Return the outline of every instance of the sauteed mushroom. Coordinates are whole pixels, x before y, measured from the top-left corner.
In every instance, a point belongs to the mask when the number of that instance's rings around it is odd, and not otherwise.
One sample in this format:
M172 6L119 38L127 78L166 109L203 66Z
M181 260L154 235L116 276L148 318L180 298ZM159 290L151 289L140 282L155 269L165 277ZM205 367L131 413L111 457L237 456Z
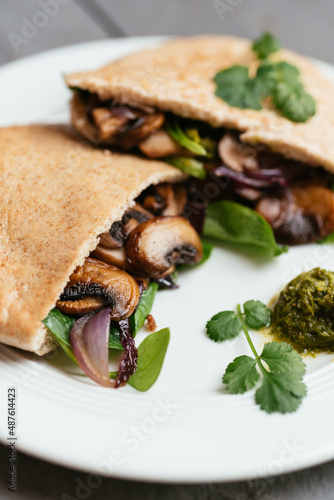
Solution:
M244 169L258 169L259 165L257 157L257 151L254 147L241 142L240 142L235 134L229 132L224 134L218 145L218 152L221 159L226 166L238 172L243 172Z
M272 227L279 243L293 245L306 243L318 240L324 237L334 231L334 194L328 189L320 184L315 184L314 181L304 180L306 181L296 181L290 184L288 188L262 198L256 206L256 210L267 220Z
M124 131L120 131L115 137L116 142L124 149L129 149L137 145L141 142L152 133L161 128L164 122L165 118L164 113L156 113L150 115L146 114L137 119L133 124L126 127Z
M95 108L92 112L92 116L95 123L99 130L100 134L100 140L104 141L109 139L119 132L120 128L124 126L127 123L128 119L126 116L119 116L115 114L112 110L105 108L101 107L99 108Z
M131 272L131 267L128 262L126 256L125 249L124 247L120 248L106 248L99 244L96 249L91 253L92 257L111 265L115 266L121 269Z
M62 302L73 302L73 312L75 307L74 301L78 302L87 297L92 297L101 301L101 307L107 303L111 305L111 311L110 315L112 320L119 321L129 317L134 311L138 304L140 296L138 286L135 280L123 270L92 258L87 258L83 266L77 268L71 276L69 282L57 303L57 307L61 310ZM82 314L78 307L76 312L71 314ZM68 307L72 306L68 303Z
M128 240L126 244L126 253L128 261L136 272L149 276L156 277L172 272L174 265L178 263L196 264L202 259L202 245L199 236L189 222L184 218L179 216L175 217L157 217L141 224L131 232Z
M185 187L180 185L174 185L166 183L162 183L148 189L142 201L144 208L145 208L156 215L176 216L181 214L187 202L187 193Z
M169 156L178 155L182 154L183 148L176 143L169 135L166 131L161 129L162 130L158 130L147 137L144 141L140 142L138 146L142 153L146 156L150 158L161 158Z

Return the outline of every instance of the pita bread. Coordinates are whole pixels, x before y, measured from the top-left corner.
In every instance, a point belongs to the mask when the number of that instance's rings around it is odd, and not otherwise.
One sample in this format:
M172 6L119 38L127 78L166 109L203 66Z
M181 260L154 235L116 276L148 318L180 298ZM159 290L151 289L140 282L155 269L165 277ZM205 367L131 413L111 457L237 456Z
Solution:
M150 106L182 116L207 122L215 127L224 126L244 132L241 138L248 143L262 143L289 158L301 161L314 166L321 165L334 173L334 143L332 139L332 133L334 126L334 83L325 78L316 65L306 58L285 50L280 51L275 57L296 64L301 71L305 87L317 101L317 114L305 124L292 122L280 116L268 107L260 111L239 109L231 107L214 95L215 87L213 77L219 70L237 64L253 65L255 59L251 49L251 42L243 39L226 36L204 36L169 41L160 47L131 55L114 62L99 70L68 75L66 81L69 86L87 90L98 95L103 100L114 98L123 103L137 107ZM72 105L74 126L89 138L91 133L90 126L75 98Z
M161 162L144 160L128 155L121 155L94 149L76 138L76 133L63 126L49 126L38 125L0 129L1 171L0 196L2 203L0 219L0 260L1 272L0 295L0 342L35 352L41 355L53 349L56 344L41 322L55 305L71 274L78 265L82 265L86 257L98 244L98 235L109 229L112 223L119 219L143 189L153 183L180 181L185 177L177 170Z

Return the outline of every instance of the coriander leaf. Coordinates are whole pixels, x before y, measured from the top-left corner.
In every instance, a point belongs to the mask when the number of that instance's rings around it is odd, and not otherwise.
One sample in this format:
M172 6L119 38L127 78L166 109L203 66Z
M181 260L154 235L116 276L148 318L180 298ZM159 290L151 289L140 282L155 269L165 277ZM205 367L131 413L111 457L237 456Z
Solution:
M265 61L258 67L256 75L254 79L254 87L256 92L262 97L268 97L275 87L277 82L277 74L274 63L270 63Z
M281 342L273 341L265 344L261 355L260 356L261 360L265 361L272 373L279 374L286 374L291 373L295 377L301 378L305 374L306 368L301 356L295 351L293 349L292 345L285 342Z
M258 380L260 376L256 368L256 361L252 358L248 356L243 355L235 358L233 362L229 364L227 368L223 377L223 383L225 383L228 391L232 394L241 394L253 388Z
M319 244L334 243L334 232L330 233L329 235L322 239L316 242Z
M290 375L267 373L264 377L261 387L256 392L255 397L256 403L260 405L261 409L269 413L275 412L286 413L292 412L298 409L302 401L302 397L306 395L306 388L304 383L298 380L294 380Z
M199 156L207 156L207 153L204 147L198 142L189 137L182 129L179 124L176 118L171 122L167 123L165 127L167 132L172 138L176 142L186 149L190 151Z
M222 201L211 204L207 207L203 231L203 236L213 238L225 242L241 245L246 249L250 249L263 256L267 257L278 256L287 251L287 247L282 247L277 244L271 227L263 217L253 210L247 207L237 203L229 201Z
M219 341L224 341L236 337L240 332L242 328L242 321L238 317L234 311L224 311L215 315L207 322L206 326L207 334L210 338L216 342Z
M256 330L260 329L262 327L267 326L270 322L270 310L266 306L266 305L259 301L249 300L243 304L243 308L245 313L245 322L247 326Z
M279 41L274 36L265 31L259 39L255 40L252 46L252 49L256 54L259 59L266 59L272 54L280 50L281 46Z
M200 179L205 179L207 174L203 163L193 158L187 157L177 156L172 157L168 157L164 158L164 161L170 164L179 169L185 173L193 177Z
M137 335L136 334L142 327L148 315L150 314L158 287L158 283L150 283L148 287L142 294L139 303L135 312L130 319L132 328L133 336Z
M53 309L43 321L44 324L47 328L53 335L59 343L62 348L71 359L73 361L77 363L76 359L72 351L72 348L69 340L69 336L72 328L75 322L75 319L63 314L57 309Z
M169 342L170 336L170 331L168 327L157 332L155 332L147 336L141 343L138 348L138 359L137 370L129 379L128 383L136 389L140 391L146 391L154 384L161 370L163 362Z
M262 110L261 97L258 93L253 79L249 78L249 72L246 66L235 65L229 68L222 70L215 75L214 80L216 87L215 95L223 100L232 107L236 107L242 109L247 109Z
M302 85L299 81L282 81L278 82L272 94L273 103L277 110L280 111L283 116L294 122L305 122L316 113L316 104L312 96L305 91Z

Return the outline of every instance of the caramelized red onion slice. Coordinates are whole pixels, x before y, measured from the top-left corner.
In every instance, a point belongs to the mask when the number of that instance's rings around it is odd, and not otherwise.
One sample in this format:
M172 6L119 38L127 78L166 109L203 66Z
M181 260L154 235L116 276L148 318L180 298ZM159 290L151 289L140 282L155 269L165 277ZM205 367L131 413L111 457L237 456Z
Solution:
M261 175L260 172L254 174L254 171L251 175L249 170L245 173L236 172L225 166L222 165L215 168L213 172L217 177L226 177L233 181L236 185L240 187L244 187L256 189L264 189L269 188L275 185L279 185L283 187L287 187L287 182L285 178L273 175L271 176Z
M136 370L137 366L138 352L132 334L132 330L131 325L129 319L124 319L126 320L121 320L118 324L120 332L120 340L122 344L124 350L124 354L119 367L119 372L115 384L116 388L126 383L130 377Z
M159 278L152 279L153 282L157 283L160 287L168 289L177 289L180 287L174 281L172 275L167 275L167 276Z
M80 367L85 374L100 385L106 387L116 387L115 382L110 380L108 370L108 343L110 328L110 314L111 308L108 307L95 314L89 314L82 317L77 320L72 329L70 335L70 342L75 356Z

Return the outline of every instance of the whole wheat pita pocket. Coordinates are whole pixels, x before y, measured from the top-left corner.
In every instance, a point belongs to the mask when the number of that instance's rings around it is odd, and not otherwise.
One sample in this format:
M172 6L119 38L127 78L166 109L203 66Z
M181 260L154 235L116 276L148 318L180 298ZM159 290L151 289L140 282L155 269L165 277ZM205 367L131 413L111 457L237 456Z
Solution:
M0 129L0 148L1 152L0 169L1 180L0 189L2 204L0 219L0 256L1 274L0 297L0 342L42 355L55 348L56 342L41 323L56 303L74 269L83 263L88 255L97 245L99 235L108 230L113 222L119 220L141 191L153 183L180 181L185 177L176 170L160 162L144 160L128 155L122 155L96 150L77 138L77 134L67 127L35 125Z
M177 115L203 121L215 127L225 127L242 131L241 139L246 142L264 144L288 158L307 163L314 166L322 166L334 173L334 144L332 140L332 132L334 124L334 83L327 79L313 62L306 58L284 49L277 54L277 59L283 59L296 65L301 70L301 77L306 89L315 99L317 106L317 114L305 123L292 123L268 107L258 111L249 109L243 110L231 107L214 95L215 88L213 77L218 71L236 64L247 65L254 63L254 55L251 49L251 42L243 39L227 36L203 36L199 37L170 40L157 48L127 56L98 70L71 74L66 77L66 81L69 86L96 94L101 101L112 99L130 106L142 108L150 107ZM73 122L77 129L92 141L96 140L96 129L87 118L87 113L76 97L72 103L72 112Z

